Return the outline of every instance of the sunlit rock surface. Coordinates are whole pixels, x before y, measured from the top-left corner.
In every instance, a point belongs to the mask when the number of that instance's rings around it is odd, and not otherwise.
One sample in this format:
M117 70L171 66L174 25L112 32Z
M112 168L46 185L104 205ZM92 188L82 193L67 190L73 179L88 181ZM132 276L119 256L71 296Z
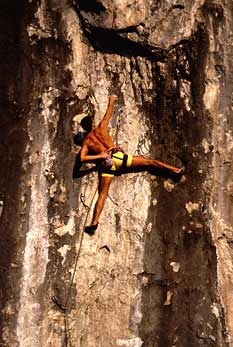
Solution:
M232 171L232 86L233 4L222 0L164 1L52 0L48 1L20 0L13 2L3 0L0 5L0 153L1 157L0 194L1 251L0 256L0 292L1 304L0 345L4 347L111 347L162 347L233 346L233 285L232 244L233 240L232 199L233 194ZM97 194L98 176L95 171L81 178L72 178L75 158L79 148L73 144L73 136L81 129L77 120L89 113L97 123L102 119L108 102L108 96L113 93L118 94L118 102L109 128L115 140L127 153L149 156L185 168L185 174L179 182L147 172L131 173L114 178L96 235L92 237L82 233L85 223L89 224Z

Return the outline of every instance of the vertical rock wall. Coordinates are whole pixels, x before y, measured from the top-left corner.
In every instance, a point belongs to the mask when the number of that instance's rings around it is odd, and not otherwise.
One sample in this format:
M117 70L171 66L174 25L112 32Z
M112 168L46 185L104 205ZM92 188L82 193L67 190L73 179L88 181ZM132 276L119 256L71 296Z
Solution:
M1 105L0 134L1 162L0 189L1 211L0 295L1 299L1 345L14 347L67 346L87 347L100 346L146 347L165 346L231 346L233 333L232 319L232 217L231 213L232 197L231 169L232 163L232 64L231 59L233 26L232 19L233 8L230 2L202 0L184 1L103 1L63 0L19 1L11 6L4 0L1 5L0 33ZM114 178L102 215L98 231L94 237L83 234L83 227L90 219L97 192L98 179L96 171L82 178L72 180L72 172L76 154L79 148L73 145L73 134L79 130L78 122L72 122L75 115L90 114L97 123L103 116L110 93L117 93L119 100L110 126L113 137L126 152L154 157L178 166L185 166L185 175L179 183L147 172L131 173ZM59 303L67 306L66 314L50 299L55 295ZM89 215L86 205L92 208Z

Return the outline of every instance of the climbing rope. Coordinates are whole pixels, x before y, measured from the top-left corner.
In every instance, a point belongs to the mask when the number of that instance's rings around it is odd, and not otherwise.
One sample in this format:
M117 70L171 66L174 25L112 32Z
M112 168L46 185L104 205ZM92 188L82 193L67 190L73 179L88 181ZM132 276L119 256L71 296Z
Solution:
M80 239L79 245L77 253L75 257L74 267L69 287L67 293L65 304L61 304L58 300L56 296L53 296L51 299L55 305L56 304L59 307L61 311L63 311L64 316L65 328L65 346L68 347L72 347L70 334L69 323L69 315L68 311L71 297L71 294L72 288L77 270L78 261L81 253L82 244L84 236L84 232L87 222L91 209L91 207L95 198L98 188L99 187L97 187L93 195L91 200L90 207L85 204L83 198L84 198L82 194L80 195L80 199L86 209L86 216L85 218L83 227L80 233L79 239Z
M74 282L75 276L77 269L78 262L81 252L82 245L84 234L84 232L87 222L91 209L91 207L95 198L96 194L98 190L98 186L95 191L91 200L90 207L87 209L88 206L86 204L86 212L87 210L86 216L83 227L80 234L80 241L78 251L75 258L75 263L73 273L71 279L70 286L69 284L68 292L65 304L66 309L65 312L65 321L66 341L66 347L73 347L71 346L73 345L69 342L71 341L71 339L69 335L69 317L68 310L70 302L71 296L72 287Z
M90 211L90 207L85 203L85 195L81 193L80 198L81 201L83 205L87 211Z
M119 133L119 131L121 123L123 113L123 109L121 107L118 112L119 112L117 118L116 127L116 131L114 136L115 138L116 146L119 147L118 137Z
M72 343L70 334L69 323L69 314L68 312L70 303L72 287L74 283L75 276L77 271L78 262L81 252L84 235L84 233L87 222L91 209L93 203L97 192L98 190L98 185L93 195L89 207L85 202L85 197L82 193L80 196L80 199L82 203L86 210L86 216L85 218L83 227L80 233L79 239L80 239L78 250L75 259L73 272L71 278L70 284L68 288L65 304L60 303L56 296L52 296L51 300L55 304L56 304L63 313L64 314L65 336L65 346L68 347L72 347ZM117 123L116 127L115 138L116 145L118 146L118 136L120 125L121 120L121 116L123 112L120 108L119 113L117 119ZM111 197L109 198L113 201Z

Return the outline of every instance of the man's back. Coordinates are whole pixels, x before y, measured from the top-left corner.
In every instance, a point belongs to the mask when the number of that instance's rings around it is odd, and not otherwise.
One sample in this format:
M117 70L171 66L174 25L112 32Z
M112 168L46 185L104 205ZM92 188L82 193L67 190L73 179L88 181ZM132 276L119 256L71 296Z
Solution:
M100 125L96 128L92 129L90 133L87 136L84 141L84 145L88 146L88 150L90 150L97 154L98 154L107 150L115 146L107 128L101 125L101 122Z

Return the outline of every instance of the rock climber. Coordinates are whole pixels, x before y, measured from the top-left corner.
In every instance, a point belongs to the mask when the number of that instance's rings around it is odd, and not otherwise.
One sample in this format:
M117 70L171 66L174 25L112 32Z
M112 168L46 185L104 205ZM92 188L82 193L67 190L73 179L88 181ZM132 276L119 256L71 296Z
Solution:
M86 116L82 119L80 124L86 132L82 140L82 144L80 152L80 158L81 162L100 162L99 168L100 172L99 177L99 195L95 206L91 225L85 227L85 232L90 235L94 235L96 228L97 230L100 215L102 211L112 180L119 171L129 168L143 168L146 170L150 168L154 168L160 170L164 170L176 176L182 175L182 169L169 165L157 160L150 159L140 156L126 155L121 148L115 145L109 133L108 128L109 122L113 113L114 106L117 99L117 95L111 95L109 98L108 106L104 117L97 127L95 127L90 116Z

